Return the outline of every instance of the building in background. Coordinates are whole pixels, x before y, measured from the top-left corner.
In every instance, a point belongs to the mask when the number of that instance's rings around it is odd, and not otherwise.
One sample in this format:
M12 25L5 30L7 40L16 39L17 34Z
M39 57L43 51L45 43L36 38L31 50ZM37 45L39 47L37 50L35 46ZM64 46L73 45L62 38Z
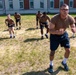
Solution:
M9 14L7 13L14 14L16 12L18 12L22 14L30 14L38 12L36 11L41 11L41 12L45 11L51 13L58 13L59 12L59 8L61 4L65 3L69 5L70 9L70 13L76 13L76 0L0 0L0 14Z

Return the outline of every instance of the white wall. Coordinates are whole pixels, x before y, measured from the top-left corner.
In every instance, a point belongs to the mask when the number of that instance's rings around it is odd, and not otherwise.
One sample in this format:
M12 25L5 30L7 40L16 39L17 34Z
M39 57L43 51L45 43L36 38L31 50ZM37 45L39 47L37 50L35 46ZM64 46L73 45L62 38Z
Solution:
M19 8L19 0L13 0L13 10L18 10ZM9 10L9 4L8 0L5 0L6 11L7 10Z
M8 0L5 0L5 9L8 10L9 10L9 5Z
M40 0L34 0L34 7L35 9L39 9L40 7Z
M14 10L18 10L19 8L19 0L13 0L13 6Z
M47 0L44 0L44 9L47 9Z

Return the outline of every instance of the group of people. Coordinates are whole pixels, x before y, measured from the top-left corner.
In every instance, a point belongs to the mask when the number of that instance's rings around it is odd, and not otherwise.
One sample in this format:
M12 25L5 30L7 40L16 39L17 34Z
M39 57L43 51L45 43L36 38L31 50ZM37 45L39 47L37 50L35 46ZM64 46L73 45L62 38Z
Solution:
M50 34L50 61L49 70L47 70L51 73L53 73L54 72L53 67L53 61L55 53L55 52L60 44L62 48L63 46L65 50L64 58L62 62L61 61L62 66L63 64L64 70L68 71L69 69L68 64L67 66L67 61L70 54L70 46L68 34L66 30L68 27L69 29L69 25L71 27L71 31L75 34L76 33L76 29L75 25L76 23L74 19L71 15L67 14L69 13L69 6L66 4L62 4L64 5L61 5L60 9L60 13L55 15L50 19L47 15L47 13L45 12L41 13L39 10L38 13L36 15L36 28L38 29L40 25L41 39L43 39L44 38L43 31L44 26L46 29L46 34L45 35L47 39L48 37L48 31ZM13 36L15 39L14 29L15 23L14 22L10 17L10 13L7 17L7 20L6 18L5 22L9 29L10 37L11 38L12 38L12 34L13 32ZM21 28L21 22L20 19L21 21L21 17L19 14L18 16L16 12L14 16L15 17L16 25L17 29L22 29ZM19 28L18 27L18 21L20 26Z
M51 19L47 16L46 17L46 13L44 11L42 15L39 10L37 15L36 13L36 24L38 29L38 20L39 22L39 23L41 31L41 36L42 34L41 38L43 39L43 27L46 27L47 28L46 37L48 37L47 34L49 31L50 35L50 63L48 71L51 73L53 73L54 72L53 67L53 61L55 53L55 52L60 44L61 47L64 47L65 51L64 58L62 62L61 63L63 66L65 71L68 71L69 69L68 64L67 66L67 61L70 54L70 46L68 34L66 30L68 27L69 29L69 25L73 34L73 37L76 32L76 26L75 28L76 22L76 16L75 18L70 15L69 14L69 6L66 4L62 4L64 5L61 5L59 14L54 15ZM48 25L47 21L48 19L49 23Z
M15 38L15 34L14 29L15 26L17 30L20 29L21 29L21 15L19 13L15 12L14 16L15 20L15 23L14 21L11 17L10 13L9 15L8 13L6 20L5 18L5 23L7 27L8 25L8 29L10 36L10 38ZM18 23L19 23L19 24L18 25Z

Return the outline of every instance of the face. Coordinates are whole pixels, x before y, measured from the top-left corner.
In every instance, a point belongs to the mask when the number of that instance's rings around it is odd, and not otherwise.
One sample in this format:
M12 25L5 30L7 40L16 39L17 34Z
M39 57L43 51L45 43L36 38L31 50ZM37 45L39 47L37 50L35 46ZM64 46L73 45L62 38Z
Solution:
M60 9L60 13L62 17L66 17L68 15L69 11L69 7L67 6L62 6Z
M10 19L10 15L11 14L7 15L7 18Z

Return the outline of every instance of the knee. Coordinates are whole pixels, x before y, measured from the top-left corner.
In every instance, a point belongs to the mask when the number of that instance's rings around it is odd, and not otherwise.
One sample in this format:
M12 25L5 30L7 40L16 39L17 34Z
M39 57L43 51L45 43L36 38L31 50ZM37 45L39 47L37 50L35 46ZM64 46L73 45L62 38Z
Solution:
M70 49L66 49L66 52L69 53L70 53Z
M50 54L50 56L54 56L55 52L56 51L51 51Z

